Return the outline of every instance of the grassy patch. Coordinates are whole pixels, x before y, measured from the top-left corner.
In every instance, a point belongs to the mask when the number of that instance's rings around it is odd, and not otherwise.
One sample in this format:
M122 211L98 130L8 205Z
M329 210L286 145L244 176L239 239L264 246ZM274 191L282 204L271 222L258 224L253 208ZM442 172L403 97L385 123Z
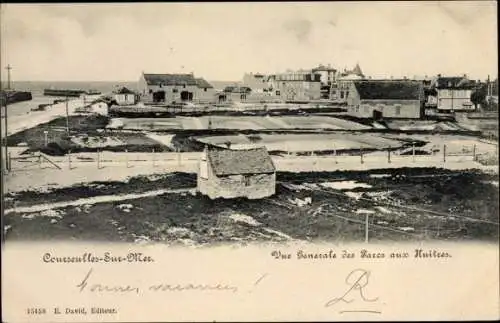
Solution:
M196 187L196 175L188 173L171 173L167 174L131 177L127 182L114 181L116 182L94 182L87 184L80 184L69 187L54 189L47 193L41 193L37 191L24 191L13 193L5 193L7 208L14 206L14 202L17 207L48 203L76 200L82 198L104 195L113 195L133 193L140 193L160 189L175 189Z
M138 132L129 133L127 132L109 132L105 128L109 121L109 117L95 114L87 116L69 116L69 123L70 132L72 136L79 136L84 135L105 142L106 138L122 141L122 145L105 145L101 147L83 146L77 144L68 137L66 130L66 118L58 118L51 121L9 136L8 140L10 145L17 145L22 142L27 143L28 147L27 152L41 151L49 155L54 155L61 156L67 154L69 150L74 153L83 152L95 152L99 150L122 152L126 150L130 152L152 152L153 148L156 152L167 152L171 150L164 145L148 137L144 133ZM48 131L48 143L46 147L45 143L45 135L44 131Z
M101 203L82 208L69 207L63 210L65 214L59 220L41 215L27 219L21 214L9 214L5 216L5 224L11 227L6 234L7 239L60 239L134 241L141 237L154 241L173 243L185 239L200 243L213 243L238 240L249 241L278 239L279 235L265 231L270 229L297 239L316 241L363 241L365 215L359 211L370 210L370 240L389 241L436 239L443 240L498 240L498 225L469 221L462 217L467 217L498 222L498 188L490 182L498 180L498 176L469 172L461 172L432 169L398 169L373 172L293 173L278 173L277 193L271 197L259 200L235 199L223 199L211 200L204 196L187 194L168 194L113 203ZM151 182L141 179L136 179L118 188L114 182L107 188L101 188L99 192L136 192L146 188L157 189L162 185L183 185L191 180L190 187L194 187L194 175L177 174L168 179L167 177ZM318 183L349 181L362 182L366 186L341 189L334 189ZM232 221L220 221L236 214L241 214L259 222L258 226ZM62 195L61 191L54 191L35 198L45 201L51 201L54 194ZM300 206L294 201L310 198L312 203ZM125 204L130 204L128 211L121 208ZM287 184L301 185L294 189ZM74 193L66 191L66 197ZM303 183L314 183L310 187Z

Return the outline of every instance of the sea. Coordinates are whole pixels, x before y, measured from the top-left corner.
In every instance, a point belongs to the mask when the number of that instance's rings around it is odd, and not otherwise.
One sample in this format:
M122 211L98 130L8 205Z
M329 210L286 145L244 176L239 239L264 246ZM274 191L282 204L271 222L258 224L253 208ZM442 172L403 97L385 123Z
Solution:
M64 99L64 97L48 96L43 96L43 91L48 88L59 89L93 90L99 91L103 94L111 94L114 90L125 86L132 90L137 90L137 81L14 81L10 83L12 89L22 91L31 91L33 99L29 101L18 102L13 104L8 104L8 112L9 116L29 113L32 108L36 108L41 104L50 104L59 99ZM226 81L209 81L217 90L221 90L228 86L238 84L238 82ZM2 82L2 88L6 88L6 84ZM3 114L3 106L2 108L2 116Z

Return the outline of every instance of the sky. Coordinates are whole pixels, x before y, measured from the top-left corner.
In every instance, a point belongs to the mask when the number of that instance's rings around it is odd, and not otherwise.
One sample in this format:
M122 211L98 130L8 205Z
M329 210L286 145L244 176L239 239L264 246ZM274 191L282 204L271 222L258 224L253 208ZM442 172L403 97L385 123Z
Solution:
M6 64L12 65L12 81L136 81L142 73L193 73L208 80L239 81L245 72L276 73L290 69L311 68L320 64L330 64L337 69L352 68L358 62L364 73L375 78L434 75L467 75L474 79L484 79L489 75L496 77L498 68L497 45L497 5L495 1L409 2L348 2L233 3L121 3L63 4L2 4L0 20L1 78L6 79Z

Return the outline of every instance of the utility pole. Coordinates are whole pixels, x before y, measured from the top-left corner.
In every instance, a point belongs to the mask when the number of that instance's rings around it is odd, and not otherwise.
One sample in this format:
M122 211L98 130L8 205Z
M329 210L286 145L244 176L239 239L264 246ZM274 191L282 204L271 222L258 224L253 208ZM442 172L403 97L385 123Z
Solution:
M69 118L68 101L68 96L66 95L65 105L66 115L66 126L67 134L68 138L70 135L69 122Z
M8 159L7 161L8 155L8 139L7 141L8 135L8 96L7 92L4 92L4 100L5 98L4 107L5 133L4 137L5 153L4 161L5 159L5 170L6 172L9 170ZM6 68L8 73L7 72L8 75L7 90L10 90L11 76L10 72L12 68L9 63Z
M11 76L10 72L12 68L9 63L9 66L8 64L6 68L7 70L7 90L10 90Z
M368 243L369 241L369 215L370 214L366 213L365 220L365 243Z

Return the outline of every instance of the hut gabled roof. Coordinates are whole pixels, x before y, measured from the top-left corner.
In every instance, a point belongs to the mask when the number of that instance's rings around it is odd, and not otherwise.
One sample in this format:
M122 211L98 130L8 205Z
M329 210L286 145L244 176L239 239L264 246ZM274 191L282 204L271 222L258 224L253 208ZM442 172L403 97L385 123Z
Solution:
M206 148L207 152L207 157L214 171L217 176L253 174L267 174L275 172L275 167L272 160L265 147L260 147L256 148L232 150L214 146L209 146Z

